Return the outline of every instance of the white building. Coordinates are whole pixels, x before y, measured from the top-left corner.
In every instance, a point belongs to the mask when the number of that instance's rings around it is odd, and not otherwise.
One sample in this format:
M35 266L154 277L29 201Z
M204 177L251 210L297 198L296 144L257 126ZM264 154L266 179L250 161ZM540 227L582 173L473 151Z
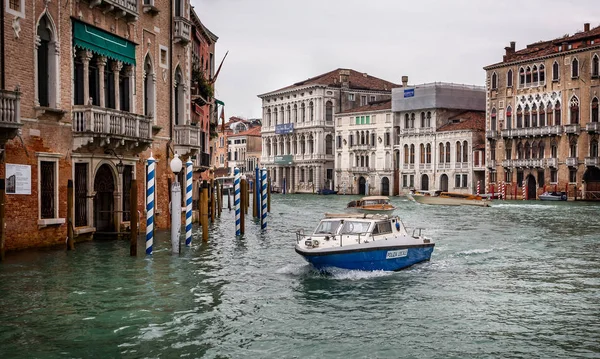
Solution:
M338 69L259 96L263 102L263 117L262 136L263 140L261 161L269 171L274 186L281 188L285 181L288 192L313 193L322 188L335 188L334 169L334 114L364 105L370 102L391 98L391 89L398 85L349 69Z
M335 164L337 189L339 193L352 194L388 195L392 194L393 170L393 145L392 141L393 127L391 104L391 100L382 100L351 110L336 114L336 159Z
M400 193L405 193L411 190L438 190L465 193L475 193L478 180L483 185L485 178L484 148L485 140L485 87L441 83L431 83L393 90L392 99L392 109L394 115L396 162L398 164Z

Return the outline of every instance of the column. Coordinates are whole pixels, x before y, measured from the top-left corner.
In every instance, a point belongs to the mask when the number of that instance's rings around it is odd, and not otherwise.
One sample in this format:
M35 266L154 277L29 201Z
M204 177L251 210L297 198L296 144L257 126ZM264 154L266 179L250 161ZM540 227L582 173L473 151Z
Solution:
M104 88L105 67L107 63L107 58L104 56L99 56L96 61L97 67L98 67L99 79L99 106L102 107L106 107L105 104L105 86Z
M294 183L295 187L299 187L298 186L300 182L300 167L298 166L296 166L294 175L295 179Z
M112 68L114 75L114 80L115 102L115 108L116 110L120 110L120 90L119 86L120 72L123 66L123 64L121 61L117 61L112 63Z
M320 165L315 166L315 191L317 191L321 188L322 182L321 184L322 172L322 165L318 164Z
M135 74L134 70L134 66L128 65L125 69L125 73L127 77L129 92L127 101L129 102L129 112L134 113L135 113L136 108L133 93L134 95L134 85L135 87L134 78ZM182 191L182 195L184 195L186 191ZM182 188L184 188L183 185Z
M80 55L82 61L83 67L83 77L84 105L90 104L89 97L89 63L94 54L90 51L84 50L85 51L80 51L79 55Z

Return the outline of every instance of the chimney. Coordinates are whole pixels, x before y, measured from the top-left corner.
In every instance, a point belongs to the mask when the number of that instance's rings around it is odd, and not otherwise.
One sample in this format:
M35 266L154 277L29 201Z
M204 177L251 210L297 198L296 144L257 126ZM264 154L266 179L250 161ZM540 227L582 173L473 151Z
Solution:
M588 32L590 29L590 23L584 23L584 32Z
M350 71L348 70L340 70L339 72L340 78L340 82L342 87L347 88L349 87L349 79Z
M511 41L510 43L510 47L513 52L515 52L515 48L516 44L515 41Z
M516 45L514 41L511 41L509 47L505 47L505 52L504 61L506 61L512 55L515 53L515 45Z
M402 79L402 87L407 87L408 83L408 76L402 76L401 81Z

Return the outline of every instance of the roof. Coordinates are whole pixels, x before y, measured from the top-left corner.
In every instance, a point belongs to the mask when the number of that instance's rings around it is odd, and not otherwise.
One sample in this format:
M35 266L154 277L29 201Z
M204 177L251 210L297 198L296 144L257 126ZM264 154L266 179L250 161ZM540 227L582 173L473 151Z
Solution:
M195 8L192 6L190 10L190 18L196 27L204 33L207 39L208 40L213 43L217 43L218 37L208 29L200 20L198 16L195 11Z
M385 196L369 196L361 198L361 200L380 200L382 199L389 200L389 197Z
M394 87L399 87L401 86L393 83L355 70L338 68L338 69L310 78L279 89L259 96L263 96L274 93L286 90L290 90L310 85L321 85L329 87L334 87L341 88L343 83L347 83L348 89L361 90L384 91L390 91Z
M591 46L597 46L600 42L600 26L584 31L578 32L573 35L567 35L551 40L528 44L525 48L518 51L510 52L510 48L506 48L507 52L502 62L486 66L486 68L502 64L529 60L555 54L560 52L561 54L566 52L579 50ZM559 51L559 46L566 43L572 45L572 49ZM587 41L586 40L594 40L594 45Z
M260 137L261 135L261 126L255 126L257 127L253 127L248 130L234 134L229 135L229 137L246 136L256 136Z
M454 116L453 116L448 119L450 122L444 125L437 129L438 132L442 132L464 130L478 130L485 131L485 112L481 111L467 111ZM451 122L455 120L459 120L459 122Z
M364 112L372 112L384 110L391 110L391 99L386 99L388 100L383 100L371 102L366 105L355 108L337 113L336 115L343 114L355 113Z

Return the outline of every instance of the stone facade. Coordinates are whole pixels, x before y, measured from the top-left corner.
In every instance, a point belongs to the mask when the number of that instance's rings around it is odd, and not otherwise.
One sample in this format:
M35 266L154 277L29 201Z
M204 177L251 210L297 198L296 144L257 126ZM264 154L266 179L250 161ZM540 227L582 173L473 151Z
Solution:
M199 152L200 146L189 139L193 134L206 136L207 130L190 128L183 136L178 136L176 124L191 127L192 98L190 93L192 10L188 0L176 1L171 18L170 1L154 0L150 2L101 0L90 2L73 1L65 3L44 1L22 2L18 9L10 9L14 2L5 2L5 13L2 30L5 46L2 56L2 101L17 93L19 100L14 107L5 101L0 102L0 112L15 114L14 121L0 121L0 127L3 163L0 167L0 178L4 178L19 165L31 174L23 177L30 185L30 193L6 195L6 250L63 244L67 231L67 182L72 179L75 189L74 224L77 240L88 239L100 232L112 234L127 230L130 218L129 199L131 179L138 179L138 214L142 231L145 225L146 160L152 155L156 160L155 228L166 228L168 224L169 184L174 179L169 164L174 148L179 149L184 161Z
M497 185L504 181L512 193L520 199L525 192L526 198L534 199L547 188L568 191L569 198L600 199L600 159L598 153L598 143L600 132L598 102L600 98L600 26L590 30L589 24L585 24L583 30L574 35L528 45L525 49L516 51L514 42L507 48L502 62L485 67L487 79L486 131L488 160L487 183Z

